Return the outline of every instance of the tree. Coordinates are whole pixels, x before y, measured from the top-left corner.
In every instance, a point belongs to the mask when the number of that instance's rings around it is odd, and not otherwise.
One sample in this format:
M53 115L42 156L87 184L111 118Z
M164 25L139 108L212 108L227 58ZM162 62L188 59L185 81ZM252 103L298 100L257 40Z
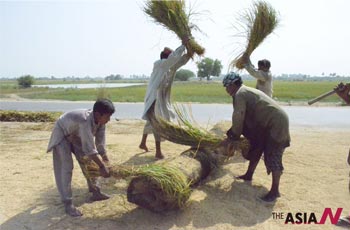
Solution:
M20 88L30 88L34 82L34 77L30 75L26 75L19 77L17 80L18 84Z
M223 67L221 63L218 59L214 60L210 58L204 58L201 62L197 63L198 72L197 75L199 78L203 78L206 77L208 81L210 78L210 76L219 76L221 73L222 67Z
M175 80L180 81L188 81L188 79L195 76L195 75L192 71L185 69L181 69L177 71L175 75Z
M115 75L112 74L107 76L106 75L105 80L120 80L124 77L123 76L119 74L115 74Z
M220 76L221 72L221 71L223 67L221 63L218 59L216 59L213 64L213 67L211 75L214 76Z

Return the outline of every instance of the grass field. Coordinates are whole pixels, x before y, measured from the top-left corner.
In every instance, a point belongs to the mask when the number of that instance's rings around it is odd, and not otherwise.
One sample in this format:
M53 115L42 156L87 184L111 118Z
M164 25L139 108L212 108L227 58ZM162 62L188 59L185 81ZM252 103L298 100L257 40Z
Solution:
M125 88L109 88L87 89L56 89L40 88L18 89L15 81L0 81L0 97L5 98L12 94L15 94L21 97L31 99L50 99L76 101L94 101L99 96L109 97L113 102L143 102L147 85L129 87ZM231 103L231 99L226 93L224 88L220 82L214 81L208 82L204 81L202 82L174 82L172 89L172 100L180 102L218 103ZM274 98L278 101L284 102L297 101L307 101L333 89L338 82L314 81L316 82L306 81L304 82L300 81L296 82L288 81L274 81ZM335 95L322 100L326 102L337 102L341 100ZM255 87L255 80L243 82L248 86ZM40 84L47 84L47 82L40 82ZM63 82L55 82L57 84Z

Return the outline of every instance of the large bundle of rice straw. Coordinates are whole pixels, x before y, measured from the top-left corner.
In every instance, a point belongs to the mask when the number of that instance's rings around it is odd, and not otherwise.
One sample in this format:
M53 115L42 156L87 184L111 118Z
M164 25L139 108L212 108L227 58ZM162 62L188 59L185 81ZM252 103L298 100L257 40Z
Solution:
M145 5L144 10L145 13L154 19L155 22L174 32L183 42L189 38L191 39L186 45L187 50L188 54L192 57L194 53L200 55L204 54L205 49L198 44L192 37L191 29L199 29L196 25L190 23L190 13L186 13L185 8L185 0L168 1L164 1L148 0Z
M163 138L170 141L175 143L199 148L200 147L216 147L220 144L223 139L219 137L214 135L206 130L205 130L194 125L196 124L187 117L185 110L181 110L177 107L174 107L177 115L178 115L178 124L170 122L159 117L156 118L156 122L151 122L154 129L161 132L158 132L161 136Z
M232 65L239 69L243 69L244 67L245 57L249 57L252 53L264 40L269 34L273 32L276 27L278 26L279 20L277 13L272 6L267 3L263 1L255 1L251 9L247 10L245 14L241 18L242 27L245 27L245 31L247 40L247 44L244 52L241 53L238 57L233 60Z
M178 144L187 145L197 149L201 148L205 148L214 150L220 147L221 142L225 139L225 137L216 135L196 125L191 113L187 112L186 108L175 105L174 106L178 119L178 124L170 122L158 117L155 117L153 110L153 105L147 114L153 127L161 137L165 139ZM249 151L250 146L249 142L246 138L242 138L238 141L231 144L238 150L245 154Z
M146 165L138 166L134 166L112 165L108 166L111 176L115 178L126 179L130 177L143 177L147 178L155 184L168 196L175 199L178 207L184 207L191 194L191 190L190 187L191 183L183 172L175 167L165 164L148 164ZM85 168L83 168L84 174L91 178L100 176L99 168L97 164L86 157L84 163Z

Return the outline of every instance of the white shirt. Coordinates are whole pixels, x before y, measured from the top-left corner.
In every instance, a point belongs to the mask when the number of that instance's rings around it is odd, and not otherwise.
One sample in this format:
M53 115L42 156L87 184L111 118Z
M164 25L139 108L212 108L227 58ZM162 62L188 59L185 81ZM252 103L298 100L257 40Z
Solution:
M256 88L260 90L270 97L272 98L273 91L272 76L270 71L266 72L267 71L259 70L255 69L255 68L250 61L244 66L246 70L247 70L249 74L257 79Z
M93 111L91 110L81 109L83 110L75 110L64 114L58 119L52 132L50 140L48 146L47 152L49 152L65 138L71 143L76 146L80 147L83 154L87 155L98 154L96 153L103 154L106 152L105 147L105 125L99 125L95 124L94 120Z
M183 44L169 55L167 59L157 60L154 64L153 70L149 81L146 93L144 100L145 105L143 114L141 119L147 120L147 112L150 108L154 101L156 100L155 110L155 114L167 120L175 117L174 113L171 108L170 100L170 96L171 88L174 78L177 69L186 63L189 59L186 54L182 56L185 50L185 46Z

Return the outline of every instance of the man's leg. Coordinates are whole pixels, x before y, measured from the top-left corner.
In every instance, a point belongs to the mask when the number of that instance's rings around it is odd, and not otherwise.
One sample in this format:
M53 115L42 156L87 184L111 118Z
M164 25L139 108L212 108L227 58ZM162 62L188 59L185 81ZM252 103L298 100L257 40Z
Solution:
M93 178L90 180L87 179L88 187L89 187L89 191L92 192L92 195L90 199L92 201L97 201L106 200L110 198L110 196L100 191L100 188L96 180L96 178Z
M148 152L149 151L147 146L146 143L147 137L148 135L147 134L143 134L141 142L139 146L139 148L145 150L143 151Z
M272 182L270 191L264 196L260 198L263 199L261 200L268 202L272 202L276 200L280 195L279 189L280 179L283 171L282 156L285 148L278 145L272 142L268 142L264 154L265 167L266 166L268 174L271 172L272 174Z
M73 162L69 143L65 139L61 143L54 147L53 152L53 162L55 179L57 187L61 197L61 199L64 204L66 213L74 217L83 215L73 204L72 201L72 192L71 185L73 166Z
M273 171L272 174L272 183L271 188L269 193L273 196L279 197L280 195L279 188L280 180L282 173L282 171Z
M236 177L238 179L242 179L246 181L251 181L256 168L258 164L262 154L262 149L257 147L251 147L253 148L248 154L249 158L249 163L248 168L245 174L240 176Z
M282 174L282 171L273 171L272 174L272 183L270 191L264 196L261 199L267 202L271 202L276 200L280 195L279 188L280 178Z
M152 129L151 125L149 121L147 121L145 125L143 130L143 134L141 142L139 146L139 148L145 150L145 152L148 152L149 151L147 146L146 144L148 133L152 133Z
M109 199L110 197L106 194L100 191L100 186L98 183L97 178L91 177L89 177L85 169L86 169L86 165L95 163L92 160L87 157L82 157L81 155L77 154L75 154L80 167L86 179L89 191L90 193L91 191L92 195L90 199L92 201L97 201Z
M162 155L161 146L161 137L155 132L154 131L155 144L156 148L156 152L155 157L158 159L163 159L164 157L163 153Z
M155 157L159 159L163 159L164 157L164 156L161 151L161 142L159 141L155 141L156 148L156 152Z

